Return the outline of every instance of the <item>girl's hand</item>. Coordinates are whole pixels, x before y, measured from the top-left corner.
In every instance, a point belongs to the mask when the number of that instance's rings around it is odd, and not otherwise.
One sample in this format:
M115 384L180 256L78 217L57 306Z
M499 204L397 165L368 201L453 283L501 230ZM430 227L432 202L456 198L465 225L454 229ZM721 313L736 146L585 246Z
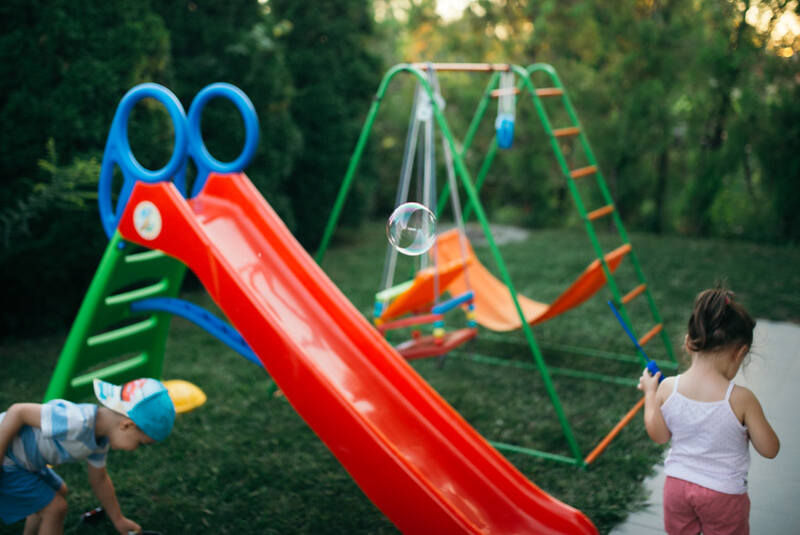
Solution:
M642 391L646 394L651 393L655 393L658 387L659 383L659 379L661 375L660 371L653 375L651 375L649 371L646 367L639 379L639 382L636 388Z

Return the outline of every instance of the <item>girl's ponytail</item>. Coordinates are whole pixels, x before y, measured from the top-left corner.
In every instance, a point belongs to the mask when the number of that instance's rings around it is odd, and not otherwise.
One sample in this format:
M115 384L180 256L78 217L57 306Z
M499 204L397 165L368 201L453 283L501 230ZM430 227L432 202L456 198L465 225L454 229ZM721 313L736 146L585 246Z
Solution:
M753 338L754 321L746 310L739 303L735 301L733 292L721 287L703 291L696 297L693 310L688 323L688 332L687 347L690 351L697 352L709 351L730 346L740 347L744 345L751 346Z

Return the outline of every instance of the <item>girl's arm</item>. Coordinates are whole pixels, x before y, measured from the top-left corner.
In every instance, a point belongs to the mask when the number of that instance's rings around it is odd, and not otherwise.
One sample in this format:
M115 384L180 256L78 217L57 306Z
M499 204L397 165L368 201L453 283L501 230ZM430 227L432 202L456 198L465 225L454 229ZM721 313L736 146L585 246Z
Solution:
M778 454L780 447L780 443L777 435L765 417L761 404L753 393L753 392L746 388L737 386L735 390L740 390L741 399L744 406L744 423L747 427L751 442L758 453L767 458L773 458Z
M661 412L661 406L663 402L664 393L668 392L672 387L670 378L664 380L660 386L658 382L661 372L651 375L648 369L644 368L639 384L637 388L643 391L645 399L644 412L644 423L649 437L655 442L659 444L664 444L671 438L671 434L668 428ZM664 386L669 383L669 387Z
M121 534L126 535L131 532L139 533L143 530L137 523L127 518L123 515L115 492L114 487L105 467L97 467L87 464L90 485L94 493L107 513L115 528Z
M41 405L33 403L17 403L12 405L6 412L5 416L0 424L0 461L8 449L13 439L24 425L35 427L41 427Z

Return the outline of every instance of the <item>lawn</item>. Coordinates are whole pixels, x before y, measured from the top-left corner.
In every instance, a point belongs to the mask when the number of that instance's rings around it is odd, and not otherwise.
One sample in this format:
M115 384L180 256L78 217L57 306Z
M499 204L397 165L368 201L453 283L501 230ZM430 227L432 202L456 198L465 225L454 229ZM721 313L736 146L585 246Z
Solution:
M209 399L203 407L178 418L175 431L165 444L110 454L109 466L124 512L147 528L167 533L395 533L393 525L373 506L331 454L280 395L271 395L267 374L185 320L174 319L167 348L164 377L186 379L202 387ZM800 249L738 242L661 237L634 233L631 237L677 355L694 294L723 279L756 318L800 322ZM473 345L440 363L431 360L412 363L422 376L479 431L490 439L566 455L570 454L538 372L476 363L463 356L470 351L524 363L532 360L518 333L502 337L481 335ZM641 482L664 452L648 440L638 416L595 463L585 470L547 460L514 453L506 455L528 478L556 497L584 511L605 534L644 500ZM592 258L585 233L574 230L547 230L532 232L526 240L500 247L518 291L543 302L553 300ZM587 453L639 398L633 387L554 375L553 381L583 454ZM380 223L358 233L349 232L329 250L322 267L365 315L369 314L380 277L385 241ZM66 333L61 332L35 339L0 343L0 408L16 401L41 400ZM605 304L606 290L583 306L533 329L543 346L578 345L632 353L632 348ZM67 533L114 533L109 523L79 527L79 514L96 506L81 465L65 465L57 469L71 487ZM574 367L636 379L640 366L544 350L548 365ZM203 290L189 287L182 297L213 308ZM646 328L644 315L631 308L640 333ZM488 249L475 246L480 257L493 269ZM655 340L648 347L656 358L666 356ZM19 533L19 527L0 527L0 533ZM613 245L613 236L603 236L604 244Z

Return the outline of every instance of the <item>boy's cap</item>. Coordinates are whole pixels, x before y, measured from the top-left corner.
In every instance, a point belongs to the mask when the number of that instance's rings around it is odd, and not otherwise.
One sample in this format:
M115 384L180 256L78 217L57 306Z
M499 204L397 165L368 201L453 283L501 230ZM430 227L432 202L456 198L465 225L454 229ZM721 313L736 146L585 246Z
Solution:
M160 442L167 438L173 427L175 416L175 408L166 388L160 381L149 378L138 379L118 386L95 378L93 382L94 390L97 399L106 407L117 413L127 416L148 436L154 440Z

